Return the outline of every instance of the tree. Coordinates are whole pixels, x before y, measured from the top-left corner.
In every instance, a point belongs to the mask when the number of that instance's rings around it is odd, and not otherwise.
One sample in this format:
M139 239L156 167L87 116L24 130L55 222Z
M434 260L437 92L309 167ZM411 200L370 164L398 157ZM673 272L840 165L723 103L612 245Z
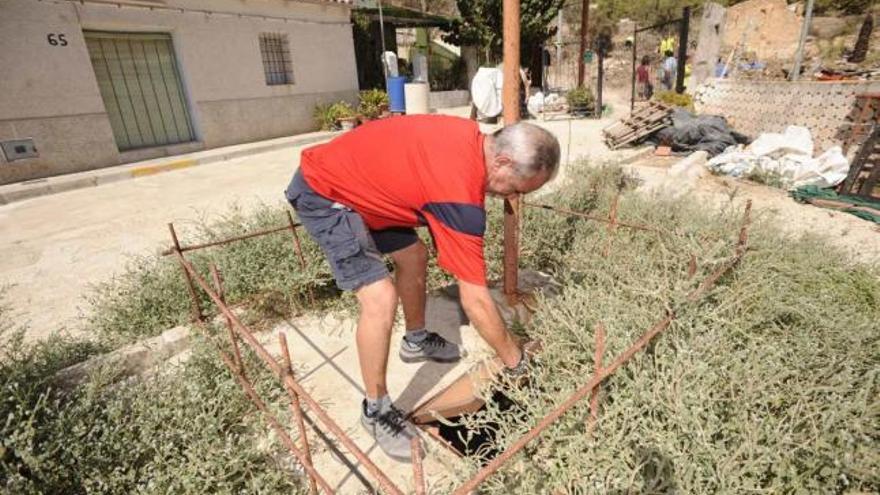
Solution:
M455 0L461 17L454 22L450 30L444 37L444 41L461 46L473 45L480 48L487 64L501 61L503 43L502 30L503 15L502 0ZM540 58L540 49L546 39L556 33L552 23L565 0L521 0L521 62L527 66L532 66L536 52Z

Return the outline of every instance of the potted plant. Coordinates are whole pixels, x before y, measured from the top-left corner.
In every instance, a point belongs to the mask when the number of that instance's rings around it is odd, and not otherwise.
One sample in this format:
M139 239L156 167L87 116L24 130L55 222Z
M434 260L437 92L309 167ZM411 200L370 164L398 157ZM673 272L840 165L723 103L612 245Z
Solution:
M569 113L576 116L584 117L590 114L594 110L595 102L592 92L587 88L582 86L569 91L565 96L569 106Z
M362 120L374 120L381 117L388 112L389 105L389 101L387 93L379 89L360 91L360 102L358 107L358 111L363 118Z
M341 129L344 131L353 129L358 124L358 117L353 107L345 101L340 101L333 105L335 115Z
M313 116L320 129L326 131L343 129L344 130L349 130L354 127L357 121L357 115L353 107L348 103L344 101L340 101L332 104L322 104L316 105Z

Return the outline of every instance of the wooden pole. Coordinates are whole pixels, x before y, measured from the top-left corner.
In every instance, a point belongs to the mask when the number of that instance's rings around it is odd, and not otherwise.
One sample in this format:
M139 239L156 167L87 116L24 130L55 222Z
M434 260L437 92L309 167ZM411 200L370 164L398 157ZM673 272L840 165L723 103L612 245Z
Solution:
M587 49L588 27L589 16L590 0L583 0L580 31L580 50L578 56L578 87L582 87L584 85L585 77L585 69L584 54Z
M798 46L792 71L788 80L794 81L798 80L800 77L801 66L803 57L803 53L807 35L810 27L814 2L814 0L807 0L806 8L802 27L799 40Z
M503 118L505 126L516 124L520 119L520 110L519 89L521 80L520 71L520 0L503 0L503 7L503 72ZM513 303L516 299L518 272L519 217L521 197L517 196L512 196L505 199L504 212L504 222L503 291L509 302Z

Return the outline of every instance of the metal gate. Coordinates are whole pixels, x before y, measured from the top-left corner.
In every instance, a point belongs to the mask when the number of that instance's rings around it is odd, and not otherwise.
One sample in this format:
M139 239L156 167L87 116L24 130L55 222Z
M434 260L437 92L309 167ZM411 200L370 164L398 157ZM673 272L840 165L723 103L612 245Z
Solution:
M85 37L92 64L119 151L193 141L194 137L189 111L187 106L170 35L162 33L129 33L84 31Z

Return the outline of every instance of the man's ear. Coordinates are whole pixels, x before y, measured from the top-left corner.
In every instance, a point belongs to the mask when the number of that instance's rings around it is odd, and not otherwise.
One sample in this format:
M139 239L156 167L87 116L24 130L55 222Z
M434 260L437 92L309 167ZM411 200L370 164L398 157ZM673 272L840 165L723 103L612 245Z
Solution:
M503 154L498 154L500 155L496 155L495 163L498 168L504 168L512 166L513 160L509 157Z

